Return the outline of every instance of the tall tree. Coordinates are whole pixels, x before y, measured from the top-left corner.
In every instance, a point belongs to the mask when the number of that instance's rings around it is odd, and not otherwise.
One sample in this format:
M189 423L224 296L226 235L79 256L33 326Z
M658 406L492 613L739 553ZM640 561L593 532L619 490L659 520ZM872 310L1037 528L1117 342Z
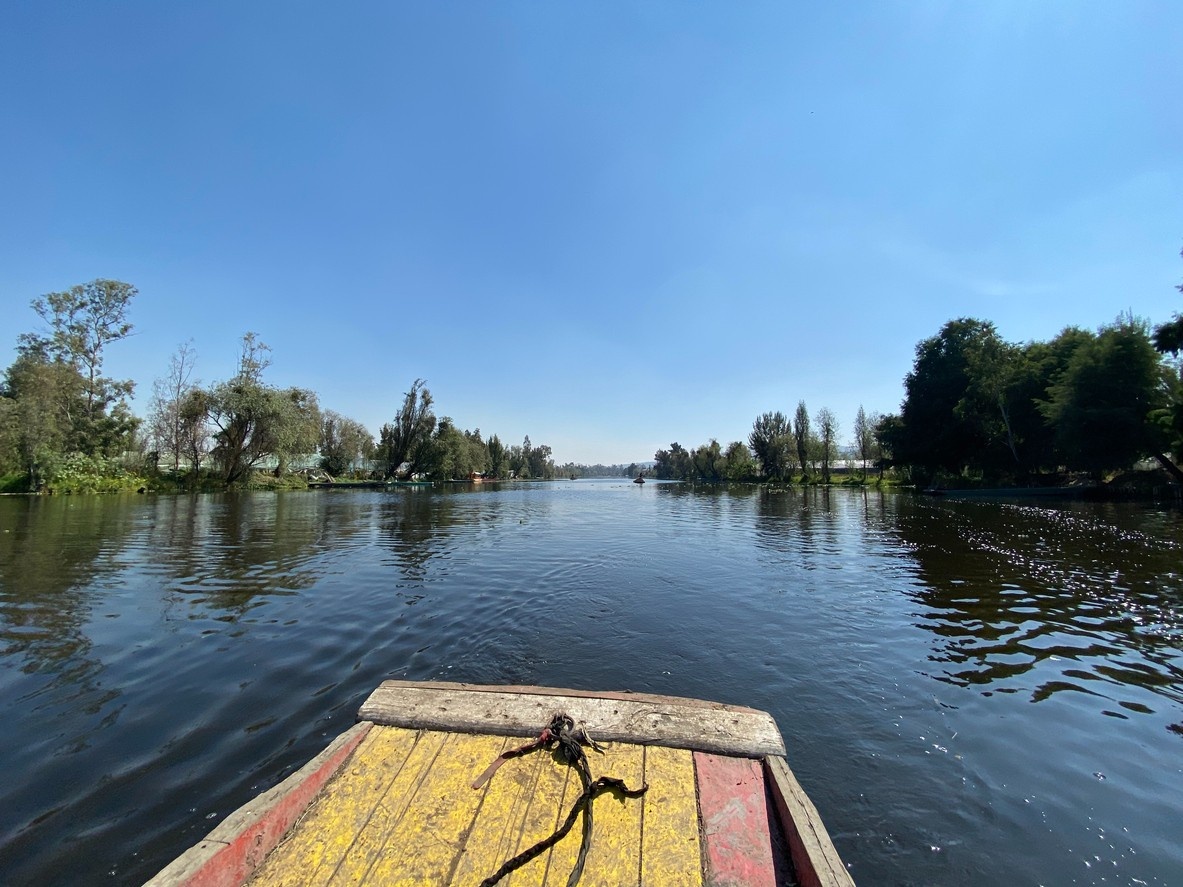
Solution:
M741 482L753 479L756 475L757 464L753 459L753 454L749 446L741 441L734 441L729 444L724 453L724 475L728 481Z
M321 467L331 475L340 475L346 472L350 467L370 458L374 451L374 442L371 434L361 423L330 410L322 412L319 447L321 458Z
M1179 480L1183 482L1183 473L1178 466L1178 461L1183 455L1183 361L1177 361L1174 367L1170 368L1167 384L1167 403L1152 414L1152 418L1165 434L1167 447L1171 449L1175 458L1174 462L1158 457L1160 462ZM1154 331L1153 342L1157 351L1178 358L1183 350L1183 315L1175 314L1171 321L1159 325ZM1183 283L1175 287L1183 293Z
M456 479L467 479L486 470L488 453L479 431L461 431L449 417L442 417L438 422L434 436L427 474L443 480Z
M655 462L654 475L659 479L685 479L689 476L690 454L677 442L673 442L668 450L660 448L654 455Z
M1004 342L991 327L970 343L966 351L967 388L955 409L955 415L975 428L984 444L976 459L983 467L1016 470L1023 468L1012 416L1012 395L1023 378L1024 353L1021 347Z
M154 445L160 454L169 457L173 471L177 471L187 450L185 438L186 423L183 414L183 408L186 400L198 384L192 379L196 361L196 353L191 340L180 344L171 358L166 377L155 380L149 411L149 426Z
M494 434L489 437L486 443L489 476L498 479L504 477L507 467L507 456L505 447L498 436Z
M296 388L280 389L262 383L262 374L270 364L270 348L261 342L254 333L246 333L243 339L238 371L234 378L211 389L207 401L208 417L216 428L212 455L221 467L223 482L230 484L240 481L266 457L276 457L278 461L277 474L282 474L290 456L315 452L319 441L320 416L315 394L308 390Z
M529 477L540 479L553 479L555 475L555 468L551 458L552 450L550 446L546 445L532 446L528 435L523 445L523 452L526 463Z
M1183 349L1183 315L1176 313L1170 321L1162 323L1154 330L1153 341L1155 348L1161 353L1170 353L1177 356ZM1183 294L1183 284L1179 284L1175 287Z
M829 408L824 407L817 412L816 421L822 477L825 483L829 483L831 478L831 466L836 454L836 447L839 427L837 418Z
M971 384L971 354L980 347L984 340L997 337L992 324L971 318L962 318L947 322L937 335L924 340L917 345L913 368L905 378L905 397L901 412L902 423L894 447L897 460L931 473L939 468L958 473L983 451L988 435L978 420L979 414L967 411L963 405Z
M179 440L182 450L190 465L190 477L195 484L198 479L204 459L209 454L211 430L209 419L211 408L211 397L209 392L200 388L194 388L185 396L179 407Z
M1099 478L1106 471L1128 467L1143 456L1154 455L1163 460L1161 431L1148 417L1166 404L1163 370L1150 338L1147 323L1125 316L1112 325L1102 328L1096 338L1076 348L1063 374L1049 389L1049 400L1044 408L1045 415L1055 428L1060 448L1070 468L1087 471Z
M433 400L424 380L416 379L409 391L405 393L403 403L395 417L394 421L383 426L380 432L379 454L385 465L386 477L396 476L406 464L406 473L410 475L421 471L430 459L431 438L436 426L436 418L432 409Z
M895 453L898 441L903 438L903 422L897 414L888 414L879 417L873 428L873 435L878 456L879 474L881 478L886 467L902 464L906 464L895 459Z
M867 462L874 457L876 447L875 430L882 418L878 413L867 414L860 403L855 419L853 431L855 449L858 454L862 464L862 473L865 481L867 474Z
M74 367L83 381L81 411L71 416L72 438L66 446L90 454L116 452L134 430L136 423L126 402L134 389L134 381L106 378L101 373L106 345L129 336L134 326L126 320L128 307L138 292L134 286L116 280L98 279L62 292L50 293L33 301L32 307L49 326L46 334L24 334L19 337L18 350L31 354L41 354Z
M751 451L759 462L764 476L774 482L782 480L792 467L792 435L788 420L782 412L765 412L755 420L748 441Z
M805 402L800 400L796 409L793 422L793 435L799 463L801 466L803 475L807 477L810 473L810 447L811 431L810 418Z
M697 479L709 483L717 483L723 480L725 465L721 447L717 440L712 438L708 443L694 449L691 454L691 461L693 472Z
M82 411L83 379L71 364L50 359L44 352L24 350L7 370L0 391L0 434L5 446L0 458L4 470L28 473L31 487L35 489L44 481L54 462L71 449L74 427L72 419Z

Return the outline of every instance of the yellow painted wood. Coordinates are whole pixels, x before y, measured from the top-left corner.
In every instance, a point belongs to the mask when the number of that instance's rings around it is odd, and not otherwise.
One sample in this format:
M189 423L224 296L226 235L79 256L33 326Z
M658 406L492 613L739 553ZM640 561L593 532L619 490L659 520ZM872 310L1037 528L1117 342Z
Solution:
M577 820L568 836L551 849L546 857L545 880L541 883L547 887L565 887L569 875L576 861L580 844L581 822ZM582 791L582 784L577 774L568 765L562 764L569 771L558 806L552 811L544 811L550 814L550 826L545 834L550 834L564 822L575 800Z
M252 883L293 887L297 885L461 885L473 887L518 853L551 834L564 819L582 788L576 771L545 750L508 760L482 789L472 790L471 783L503 749L519 745L521 740L375 726L349 762L255 876ZM603 755L589 754L592 774L622 777L631 788L648 781L650 790L642 799L619 798L608 792L596 799L592 845L580 887L619 887L632 884L701 887L702 881L693 760L690 752L617 743ZM564 887L580 848L580 821L559 844L502 881L503 887Z
M645 794L641 862L641 884L668 887L699 887L703 884L693 752L652 746L645 749L645 777L650 789Z
M453 878L453 884L477 884L497 871L502 864L549 834L554 829L554 817L562 795L564 783L569 776L569 768L556 762L552 754L538 751L505 762L484 789L486 794ZM547 853L502 880L503 887L540 887L545 881ZM506 745L515 748L519 741L511 740Z
M342 770L313 803L285 841L273 851L251 880L253 884L281 887L327 883L350 851L357 837L407 759L418 738L418 731L377 726L371 730Z
M473 855L475 864L470 870L463 859L452 884L459 885L476 884L499 869L504 862L552 834L565 820L570 808L582 790L577 772L552 752L535 752L523 758L510 761L503 766L494 780L500 779L506 769L522 761L538 761L532 796L521 788L521 826L512 847L507 846L497 855L479 852L478 831L487 812L493 820L499 804L515 802L510 796L516 789L501 785L497 791L506 795L484 806L465 856ZM579 850L580 826L578 820L571 833L559 843L499 882L499 887L565 887ZM474 878L461 877L461 872L473 871ZM531 771L515 771L524 775Z
M406 812L418 786L429 771L439 752L446 734L425 732L420 734L405 763L380 792L370 814L345 858L325 884L334 885L351 885L364 883L367 875L385 851L387 837Z
M446 883L464 847L485 792L471 789L471 783L502 750L505 742L503 737L485 735L433 734L442 737L438 753L415 784L413 793L402 816L395 818L390 829L382 841L382 851L366 876L369 883L391 887Z
M580 887L622 887L639 884L641 860L641 834L643 799L631 799L606 791L594 801L592 842ZM623 779L630 789L639 788L644 781L644 746L615 743L602 755L593 753L589 755L593 779L605 775ZM568 839L579 846L578 823Z

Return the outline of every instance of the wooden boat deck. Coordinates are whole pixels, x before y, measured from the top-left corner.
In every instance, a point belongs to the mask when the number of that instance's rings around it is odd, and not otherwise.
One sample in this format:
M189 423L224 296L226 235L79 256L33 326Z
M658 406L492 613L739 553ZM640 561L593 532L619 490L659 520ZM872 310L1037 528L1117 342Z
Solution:
M296 775L231 816L198 845L159 874L150 884L357 885L478 885L512 857L551 834L565 818L581 788L578 773L556 753L541 749L506 760L489 781L474 790L473 783L500 754L534 738L557 710L569 713L606 747L603 755L588 751L592 777L618 776L631 788L649 786L640 799L607 792L594 801L592 841L580 885L764 885L799 884L852 885L814 809L785 765L780 733L767 713L702 701L622 693L600 694L532 688L390 682L384 683L361 707L360 722ZM563 840L499 882L504 885L565 885L580 849L579 823Z

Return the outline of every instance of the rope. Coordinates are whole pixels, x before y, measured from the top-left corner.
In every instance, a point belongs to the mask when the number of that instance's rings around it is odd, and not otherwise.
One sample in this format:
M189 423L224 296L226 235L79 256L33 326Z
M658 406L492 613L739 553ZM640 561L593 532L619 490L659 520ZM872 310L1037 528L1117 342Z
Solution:
M559 712L543 730L538 739L522 746L502 753L473 784L474 789L483 786L506 760L528 753L539 748L558 749L568 764L574 766L579 775L583 789L562 825L551 835L504 863L493 875L481 882L480 887L492 887L507 875L523 866L557 843L569 833L578 815L583 814L581 847L575 864L568 878L567 887L575 887L579 882L591 844L594 798L608 790L628 798L642 797L649 785L644 784L638 789L629 789L622 779L604 776L592 781L584 746L590 747L602 754L603 750L587 734L584 728L576 729L572 717Z

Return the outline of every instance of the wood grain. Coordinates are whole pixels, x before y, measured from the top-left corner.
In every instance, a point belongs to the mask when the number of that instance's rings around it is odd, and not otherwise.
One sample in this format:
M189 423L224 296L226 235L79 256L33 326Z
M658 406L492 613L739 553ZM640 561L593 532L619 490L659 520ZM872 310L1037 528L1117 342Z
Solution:
M673 697L618 693L591 693L545 688L523 688L434 683L387 681L377 688L361 707L358 718L384 725L421 729L529 737L537 735L555 713L562 710L584 726L596 741L655 745L754 758L785 754L783 740L771 715L752 709Z
M854 882L838 854L815 806L805 793L783 757L769 757L764 762L770 788L790 850L798 879L802 887L853 887Z

